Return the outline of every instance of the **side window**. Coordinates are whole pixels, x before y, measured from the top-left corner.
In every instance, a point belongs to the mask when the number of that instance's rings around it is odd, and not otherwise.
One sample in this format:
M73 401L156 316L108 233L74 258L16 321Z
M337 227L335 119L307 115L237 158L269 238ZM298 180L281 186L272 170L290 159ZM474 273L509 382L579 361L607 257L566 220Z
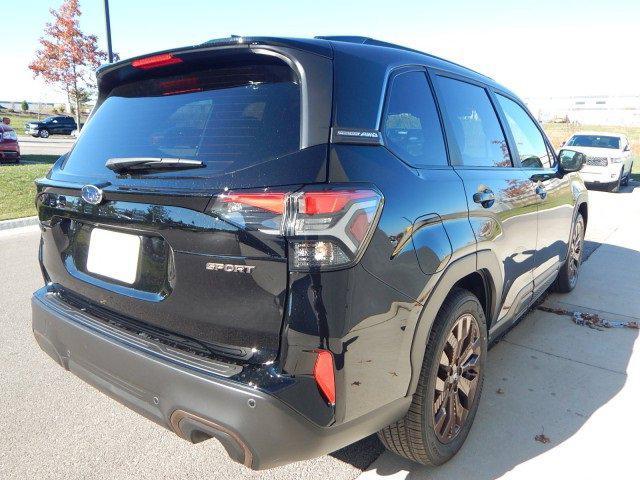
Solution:
M382 125L382 133L387 147L395 154L403 160L413 166L443 165L447 164L446 152L440 123L434 100L425 73L420 71L412 71L397 75L393 79L385 112Z
M512 167L512 163L506 140L492 104L485 89L465 82L445 77L437 76L439 96L444 109L446 118L459 154L459 163L466 166Z
M535 123L522 107L510 99L499 94L496 94L498 101L505 115L508 124L514 139L522 167L527 168L550 168L553 162L553 158L549 154L545 141L539 129Z

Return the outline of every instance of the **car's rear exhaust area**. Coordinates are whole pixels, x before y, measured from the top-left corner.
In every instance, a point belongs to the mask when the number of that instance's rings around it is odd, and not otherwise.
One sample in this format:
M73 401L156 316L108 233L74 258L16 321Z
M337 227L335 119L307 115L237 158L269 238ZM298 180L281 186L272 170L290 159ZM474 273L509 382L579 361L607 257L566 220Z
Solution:
M238 433L231 430L210 420L205 419L195 414L187 412L183 410L175 410L170 417L171 426L176 434L182 438L193 443L197 443L212 438L216 439L222 444L231 459L248 467L252 467L253 457L249 448L240 437ZM249 399L248 403L251 408L255 408L255 400Z

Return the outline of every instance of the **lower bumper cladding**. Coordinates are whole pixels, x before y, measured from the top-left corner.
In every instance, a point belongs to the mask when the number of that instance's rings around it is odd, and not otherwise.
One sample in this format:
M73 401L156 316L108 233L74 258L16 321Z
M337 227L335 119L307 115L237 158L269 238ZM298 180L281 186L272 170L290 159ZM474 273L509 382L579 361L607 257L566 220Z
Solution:
M35 338L42 349L62 366L99 390L149 419L173 431L181 437L195 443L211 438L218 439L232 459L252 469L265 469L326 454L363 438L402 416L409 406L410 398L403 398L378 411L347 423L330 427L320 427L275 397L229 378L239 367L179 357L161 348L156 349L111 329L97 319L92 320L86 313L69 307L45 287L35 293L32 299L32 325Z

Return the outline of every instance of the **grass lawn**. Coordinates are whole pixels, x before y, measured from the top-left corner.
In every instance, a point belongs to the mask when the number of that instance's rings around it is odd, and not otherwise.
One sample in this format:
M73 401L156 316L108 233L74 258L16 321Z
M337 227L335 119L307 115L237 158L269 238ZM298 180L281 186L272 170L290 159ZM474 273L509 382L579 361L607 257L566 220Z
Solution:
M59 156L55 155L23 155L20 164L0 164L0 220L12 219L37 215L34 203L35 191L34 180L45 175Z
M562 142L568 140L571 135L579 131L594 131L603 132L622 133L626 135L629 140L632 151L636 156L640 156L640 126L608 126L586 125L581 125L565 123L546 123L542 126L555 147L559 148Z

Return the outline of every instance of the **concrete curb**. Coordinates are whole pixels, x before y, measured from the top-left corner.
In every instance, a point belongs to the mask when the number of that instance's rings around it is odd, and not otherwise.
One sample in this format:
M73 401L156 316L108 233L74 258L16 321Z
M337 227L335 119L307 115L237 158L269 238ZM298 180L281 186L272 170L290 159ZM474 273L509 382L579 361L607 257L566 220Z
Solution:
M29 226L36 225L38 224L38 219L37 215L32 217L28 217L10 220L0 221L0 231Z

